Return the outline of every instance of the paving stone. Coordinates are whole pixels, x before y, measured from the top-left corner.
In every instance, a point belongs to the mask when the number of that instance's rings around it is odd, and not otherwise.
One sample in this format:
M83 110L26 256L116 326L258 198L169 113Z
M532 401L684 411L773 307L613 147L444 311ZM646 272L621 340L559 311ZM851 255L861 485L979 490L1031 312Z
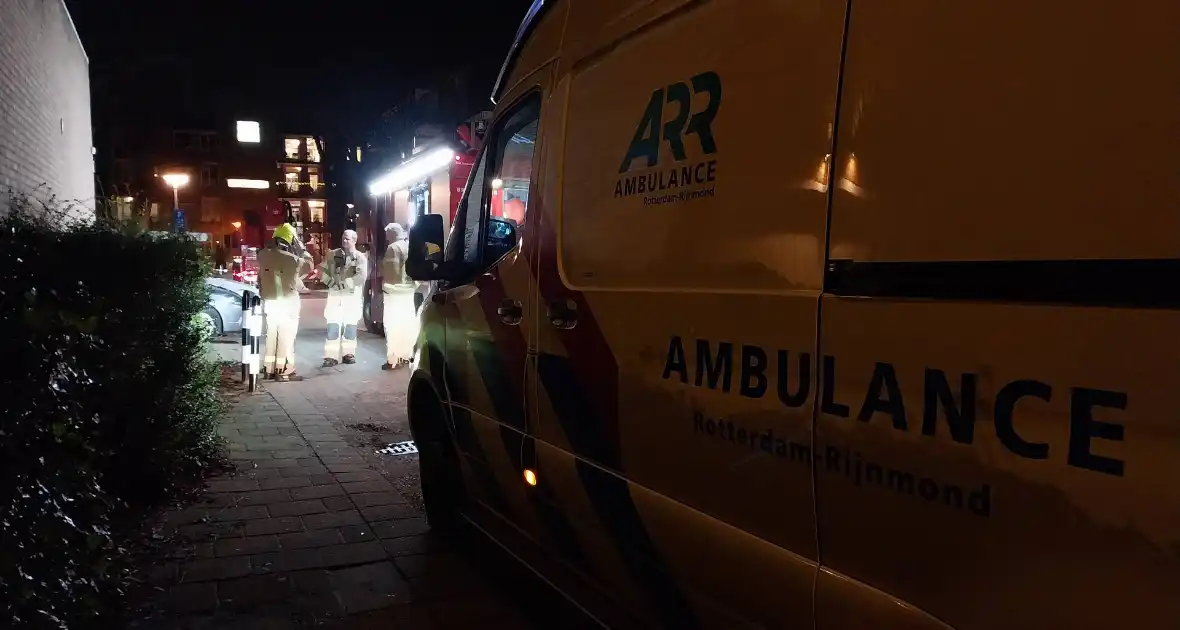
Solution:
M326 566L343 566L385 560L387 556L381 542L373 539L372 541L339 545L324 548L320 550Z
M198 584L194 583L177 585L171 588L162 599L161 603L164 608L174 613L187 614L216 610L218 603L217 587L215 583L208 582Z
M277 435L279 434L277 428L268 427L264 428L252 427L250 428L243 428L239 430L241 436L261 437L266 436Z
M181 526L177 530L178 535L183 538L194 541L202 541L214 537L244 536L245 522L223 522L221 523L205 523Z
M284 477L280 472L284 469L270 468L246 468L242 474L244 477L259 480L261 486L261 480L266 479L274 479Z
M332 484L328 485L322 485L300 488L290 489L290 497L295 500L301 500L322 499L328 497L344 495L344 490L337 484Z
M274 517L266 519L247 522L245 526L245 532L247 536L252 536L289 533L302 531L306 528L300 517L288 516L286 517Z
M359 481L365 479L344 479L339 476L348 473L359 473L372 472L369 466L363 463L331 463L325 462L324 465L328 471L336 475L338 481ZM379 477L379 474L373 473Z
M483 630L514 628L519 620L494 598L481 575L447 553L417 510L368 463L371 447L359 449L346 442L353 434L342 424L370 419L391 423L395 435L406 434L405 393L374 377L373 384L331 371L320 379L275 385L262 393L239 397L222 428L241 473L212 480L202 502L185 515L170 517L198 541L175 553L171 576L190 591L185 597L200 616L159 629L222 630L286 630L308 622L324 628L403 628L417 630L477 627ZM203 513L234 520L200 523ZM470 609L464 615L450 609Z
M219 522L245 521L268 518L270 516L266 505L256 505L256 506L238 507L228 507L211 511L209 517L212 521Z
M329 571L329 582L347 614L355 614L412 602L411 590L390 562L378 562L351 568Z
M292 571L287 577L291 581L295 591L300 594L307 595L330 595L332 590L329 571L322 569Z
M337 528L350 525L355 525L364 524L364 520L358 511L352 510L351 511L335 512L315 515L311 515L303 517L303 522L308 530L320 529Z
M255 555L250 558L255 574L270 574L325 567L325 563L319 548L306 548L278 551L280 552Z
M326 472L310 475L309 480L312 485L337 485L334 475Z
M345 511L355 509L355 506L352 501L348 496L332 496L321 499L327 509L331 511Z
M207 485L209 492L240 492L260 489L257 481L248 479L232 478L217 478L209 481Z
M308 448L296 448L298 449L276 450L272 454L275 459L296 459L302 463L306 458L310 458L314 459L312 449Z
M367 522L395 520L414 518L419 518L423 515L409 504L394 504L390 505L373 506L361 508L362 515Z
M178 527L184 525L189 525L198 523L209 522L209 508L202 506L185 509L167 514L164 520L165 525L169 527Z
M332 471L335 475L336 480L341 483L359 482L368 481L382 481L383 477L378 473L366 467L358 466L351 466L354 468L362 468L364 470L343 472Z
M429 523L423 518L412 518L400 520L369 523L375 534L382 539L388 539L422 535L430 531Z
M323 414L316 413L312 414L290 414L290 418L297 423L304 422L328 422L327 418Z
M218 583L217 588L218 599L224 604L234 607L245 607L265 603L276 603L285 602L294 595L294 589L290 580L271 575L251 575L242 578L238 578Z
M262 489L287 489L312 486L311 478L304 476L298 477L288 477L266 478L258 481L259 485Z
M215 557L216 553L215 552L214 542L204 542L200 543L194 544L186 548L191 552L191 557L201 559Z
M373 492L350 494L350 498L358 507L362 508L405 503L405 499L398 493L391 491L389 492Z
M181 568L181 583L191 583L222 580L249 575L252 571L249 557L243 556L196 560Z
M366 481L346 483L340 484L346 492L351 495L366 493L383 492L394 492L394 487L382 479L378 481Z
M369 467L362 456L358 455L340 455L336 456L320 456L319 459L326 465L354 465L363 467L367 469Z
M303 532L298 532L279 535L279 543L282 550L314 548L342 544L344 540L339 529L323 529Z
M301 476L302 475L313 476L325 475L329 474L329 470L320 464L315 466L300 466L293 468L283 468L279 469L281 475L285 477Z
M241 538L231 538L219 540L214 543L215 555L219 557L250 555L276 551L280 549L278 536L272 535L265 535L263 536L249 536Z
M301 516L326 512L327 510L321 501L317 499L311 500L295 501L289 502L272 504L268 508L272 516Z
M291 492L285 488L275 490L259 490L247 492L225 493L217 493L208 495L212 500L212 505L220 507L225 506L242 507L282 502L292 500Z
M286 459L273 459L262 462L259 463L259 468L290 468L299 469L299 460L296 458L288 458Z
M386 539L382 541L384 547L390 556L397 557L420 555L437 552L446 547L436 537L428 535L415 535L405 537Z
M377 537L366 523L361 525L352 525L339 528L340 533L345 542L351 543L377 540Z

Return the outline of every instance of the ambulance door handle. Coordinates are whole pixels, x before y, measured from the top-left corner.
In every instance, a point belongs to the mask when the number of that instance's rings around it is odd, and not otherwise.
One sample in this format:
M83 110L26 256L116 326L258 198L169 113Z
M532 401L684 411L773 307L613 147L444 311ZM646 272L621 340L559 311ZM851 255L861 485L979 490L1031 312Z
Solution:
M557 328L565 330L571 329L575 327L577 323L577 304L573 300L563 298L550 301L548 305L548 315L550 323Z
M509 298L505 298L498 307L497 312L502 322L508 325L516 326L521 323L523 316L523 310L520 302Z

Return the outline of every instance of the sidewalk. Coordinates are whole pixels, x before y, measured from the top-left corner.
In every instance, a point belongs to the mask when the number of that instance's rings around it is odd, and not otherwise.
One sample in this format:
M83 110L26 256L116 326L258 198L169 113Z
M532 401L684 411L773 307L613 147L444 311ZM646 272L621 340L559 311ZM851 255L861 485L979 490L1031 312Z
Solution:
M238 472L212 480L196 505L166 517L183 543L171 557L158 562L151 579L160 588L159 613L137 627L206 629L371 628L435 629L476 627L488 630L529 627L507 602L487 584L486 579L438 543L418 509L366 462L366 458L340 435L340 425L319 412L292 384L271 384L267 391L242 395L223 422L222 430Z

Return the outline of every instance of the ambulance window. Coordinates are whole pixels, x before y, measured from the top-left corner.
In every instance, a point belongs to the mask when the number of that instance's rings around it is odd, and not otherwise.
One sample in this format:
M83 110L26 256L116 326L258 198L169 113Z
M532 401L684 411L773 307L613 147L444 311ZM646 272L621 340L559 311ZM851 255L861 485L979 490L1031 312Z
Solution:
M510 221L523 229L529 202L529 195L533 170L533 158L538 136L541 99L539 93L528 97L493 130L494 143L493 172L490 182L490 217Z
M446 248L445 260L464 260L468 262L478 262L481 254L481 233L487 152L485 151L481 156L472 173L465 196L458 208L455 220Z

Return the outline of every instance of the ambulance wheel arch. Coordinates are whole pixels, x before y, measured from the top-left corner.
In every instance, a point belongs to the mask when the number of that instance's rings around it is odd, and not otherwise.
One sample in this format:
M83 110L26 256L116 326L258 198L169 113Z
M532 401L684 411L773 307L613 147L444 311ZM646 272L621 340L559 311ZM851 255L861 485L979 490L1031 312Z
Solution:
M423 499L431 528L444 536L456 535L459 527L460 515L465 499L462 470L458 460L454 437L447 420L447 413L435 388L426 377L416 376L412 379L407 402L412 439L418 447Z

